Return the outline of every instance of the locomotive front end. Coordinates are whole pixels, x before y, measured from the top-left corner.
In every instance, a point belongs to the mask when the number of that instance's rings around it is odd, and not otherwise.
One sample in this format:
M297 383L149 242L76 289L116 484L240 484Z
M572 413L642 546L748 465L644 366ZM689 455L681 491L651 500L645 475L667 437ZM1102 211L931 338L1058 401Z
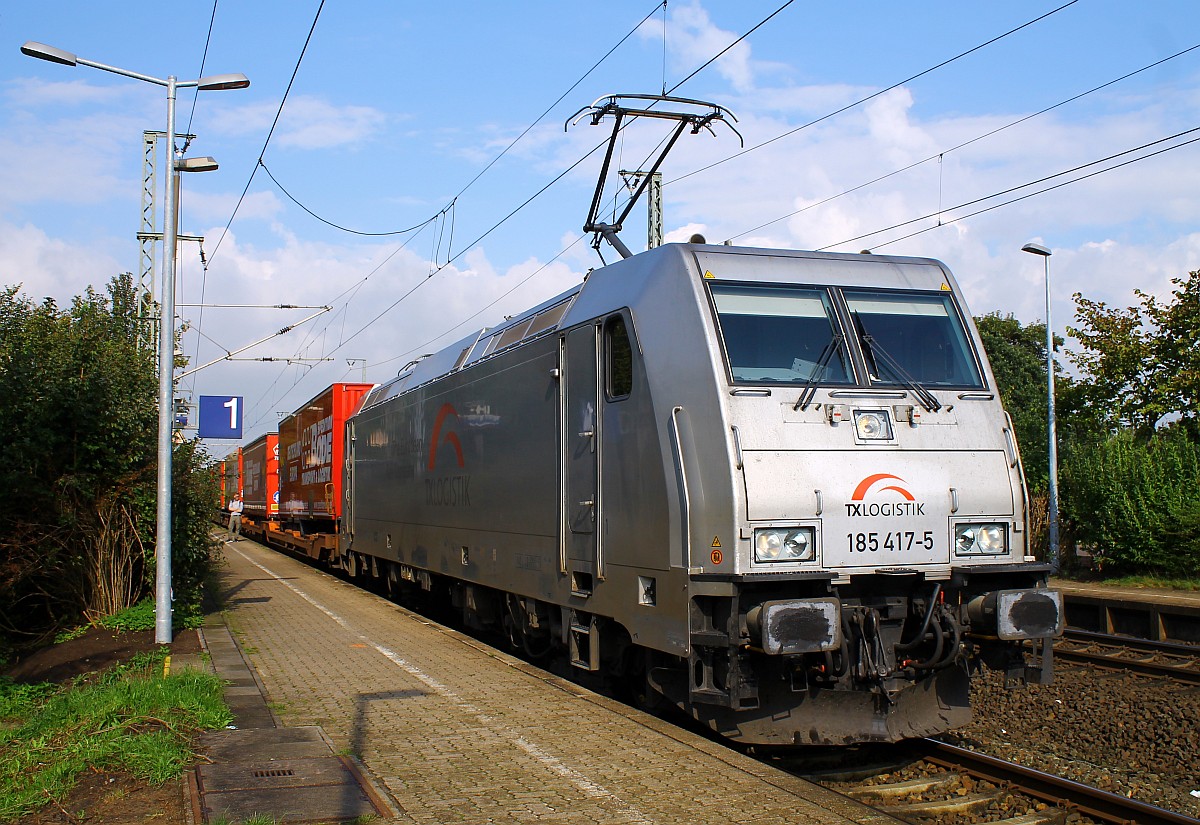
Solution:
M723 368L737 541L731 560L694 571L690 700L695 714L735 739L809 744L889 741L938 733L969 722L969 673L978 662L1002 670L1010 681L1050 679L1050 640L1063 630L1062 598L1045 587L1048 567L1029 556L1026 494L1016 443L969 316L950 273L936 260L809 254L797 257L696 252ZM706 701L738 710L734 713L696 711Z

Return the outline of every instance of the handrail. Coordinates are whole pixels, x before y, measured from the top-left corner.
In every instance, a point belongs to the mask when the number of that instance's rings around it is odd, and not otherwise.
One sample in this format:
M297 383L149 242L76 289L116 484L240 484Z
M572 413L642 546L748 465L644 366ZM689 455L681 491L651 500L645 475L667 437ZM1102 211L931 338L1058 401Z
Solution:
M690 566L690 516L691 506L682 443L678 421L678 414L684 411L683 406L676 406L672 408L670 421L674 447L673 456L679 481L681 494L681 511L683 537L684 567Z

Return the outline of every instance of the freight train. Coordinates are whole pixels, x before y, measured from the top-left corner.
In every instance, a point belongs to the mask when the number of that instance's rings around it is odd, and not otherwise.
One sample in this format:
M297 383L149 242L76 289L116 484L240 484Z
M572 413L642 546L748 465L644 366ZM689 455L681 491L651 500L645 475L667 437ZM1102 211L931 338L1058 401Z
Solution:
M1052 674L1051 639L1063 631L1062 597L1046 587L1049 566L1029 555L1028 501L1016 440L960 289L945 264L929 259L760 249L690 243L664 245L592 271L580 286L413 364L385 385L335 385L283 422L278 436L280 510L249 521L270 544L306 555L401 593L409 589L452 605L468 626L495 630L526 655L598 676L648 705L675 706L729 739L751 744L820 745L885 742L940 733L969 722L969 674L980 665L1002 670L1010 681L1048 681Z

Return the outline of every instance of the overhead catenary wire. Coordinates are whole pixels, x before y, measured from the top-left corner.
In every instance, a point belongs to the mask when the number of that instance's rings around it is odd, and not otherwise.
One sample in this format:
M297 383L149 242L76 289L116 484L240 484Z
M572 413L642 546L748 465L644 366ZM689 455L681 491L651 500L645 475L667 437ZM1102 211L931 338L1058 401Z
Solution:
M968 56L1066 9L1080 0L1067 0L1069 1L1041 15L956 55L927 68L903 80L897 82L774 137L680 176L664 183L665 187L719 166L791 136L881 96L900 87Z
M795 0L788 0L770 14L734 40L721 50L668 90L666 86L666 64L667 30L666 4L664 0L663 5L664 14L663 27L663 74L662 93L664 97L673 94L678 88L714 63L731 49L740 43L792 4ZM648 163L650 158L656 155L659 149L670 137L669 131L646 156L637 168L641 169ZM614 193L613 213L616 214L618 207L616 194ZM621 127L622 136L628 123Z
M1070 0L1056 8L990 39L891 86L763 143L676 179L672 183L711 168L772 143L865 102L965 57L1075 4L1079 0ZM348 337L341 340L330 352L336 352L376 323L469 249L482 240L581 163L604 144L600 144L465 247L464 251L449 257L445 264L439 266L402 295L394 302ZM672 92L695 76L734 46L790 5L790 0L777 8L774 12L672 87Z
M924 158L827 197L751 228L729 236L731 241L835 200L915 168L936 159L940 162L944 156L1071 103L1187 54L1200 48L1200 43L1180 51L1058 102L976 136Z
M494 158L464 186L459 191L447 206L429 219L415 228L419 229L436 222L439 218L443 219L443 233L444 235L445 225L444 219L448 211L453 216L453 208L458 198L470 188L485 173L522 139L531 130L544 119L546 115L572 91L576 88L589 76L641 27L647 20L655 14L661 5L665 8L666 2L664 0L660 3L655 3L654 7L613 46L582 75L549 106L531 123L503 150ZM438 264L436 251L434 255L436 267L427 277L432 277L440 272L463 254L470 248L492 232L501 225L526 206L543 192L577 166L577 165L597 150L594 149L574 164L565 172L545 187L538 191L535 195L528 199L490 229L470 244L457 254L451 254L451 249L447 247L447 261L443 264ZM371 272L367 276L360 280L352 287L344 291L335 298L334 303L349 292L357 292L371 275L378 271L381 267L405 246L401 245L389 255L387 259L379 265L373 268ZM276 184L290 199L307 212L314 217L324 222L329 223L315 214L287 192L271 174L269 168L267 170L261 154L258 162L264 169ZM345 339L337 346L339 348L350 340L358 335L362 330L360 330L352 335L350 339ZM453 223L451 223L450 232L450 242L452 245L453 239ZM239 202L244 198L251 182L248 182L246 187ZM311 335L301 346L307 345L312 339ZM344 312L345 306L342 311L334 315L342 315L344 321L345 316ZM230 221L226 228L226 232L234 219L231 215ZM381 314L370 323L377 321L383 315ZM400 299L401 300L416 289L415 288ZM441 245L439 240L438 249L440 251ZM399 235L403 230L394 233ZM400 302L399 301L391 307L393 308ZM353 295L347 301L353 300ZM370 234L368 233L355 233L358 234ZM323 329L328 330L328 325ZM406 245L411 239L405 242ZM418 287L422 284L418 283Z
M225 355L179 374L175 380L179 380L198 372L221 361L230 359L234 355L238 354L291 331L297 326L315 318L329 311L330 307L322 307L320 311L312 314L294 324L290 324L267 336L232 351L226 351Z
M1075 4L1078 0L1069 1L1037 17L1008 30L962 52L923 70L905 79L857 100L772 138L663 183L664 188L765 147L852 109L959 60L1037 23ZM672 87L674 91L716 60L720 56L787 7L790 3L786 3L688 76ZM741 234L749 234L753 229ZM876 181L861 185L865 186ZM885 175L879 181L889 176Z
M445 263L437 262L438 266L424 278L418 282L388 307L347 337L341 339L331 352L336 352L357 338L364 332L393 310L437 274L441 272L455 261L469 249L489 235L543 192L576 167L595 151L594 149L541 189L519 206L466 246L458 253L448 253ZM1064 9L1073 5L1079 0L1071 0L1032 20L972 48L955 57L940 63L890 87L865 98L856 103L833 112L821 119L826 119L835 115L846 109L867 101L903 84L911 81L976 51ZM694 175L746 153L779 140L812 124L810 123L751 148L702 169L694 170L683 177ZM720 53L672 88L672 91L689 80L704 68L719 59ZM725 48L721 54L723 54L747 36L743 36ZM771 16L777 14L787 7L791 3L784 3ZM682 179L678 178L672 183Z
M376 363L375 366L380 366L400 360L426 348L453 333L464 325L498 304L561 258L565 254L584 240L586 236L581 235L512 287L490 302L445 331L410 349L396 356Z
M451 264L510 219L536 198L571 172L590 156L607 144L606 140L595 146L566 169L468 244L461 251L450 258L443 264L420 280L400 296L395 301L348 337L343 339L325 354L331 355L337 352L380 320ZM365 279L356 285L360 288ZM392 255L400 252L399 247ZM382 267L381 263L374 271ZM289 391L297 385L298 380Z
M402 229L376 232L358 230L340 225L319 215L297 199L278 181L260 156L258 163L277 188L298 207L318 221L340 231L361 236L374 237L382 237L405 234L415 231L435 221L453 206L453 201L437 213L421 222L410 227Z
M1133 164L1200 141L1200 136L1072 179L948 220L940 220L940 215L947 211L969 207L1107 162L1200 131L1200 126L1189 129L1080 165L978 198L970 200L944 210L927 214L821 247L815 251L824 251L926 220L938 218L940 223L874 246L878 248L948 225L1051 191Z
M206 64L208 51L212 41L212 37L217 9L218 0L214 0L199 70L196 77L200 78L204 77L204 71ZM199 96L199 88L193 90L191 108L186 129L184 133L186 137L180 153L185 155L194 136L192 132L192 125Z
M325 0L320 0L311 25L294 67L290 78L258 156L241 194L212 252L209 256L210 261L215 257L223 241L227 235L244 201L256 175L258 169L274 134L308 48L311 41L324 6Z
M311 25L294 67L290 78L255 164L227 222L224 227L212 252L206 261L202 259L204 270L204 276L202 282L202 300L207 281L209 265L229 232L233 222L245 200L259 167L258 161L262 160L273 136L297 76L323 10L325 0L320 0ZM216 7L216 0L214 0L213 18L215 19ZM197 343L197 359L199 352L199 343Z
M693 78L706 68L711 65L723 56L730 50L743 41L751 34L764 25L791 5L796 0L787 0L781 6L696 69L665 92L664 96L673 94L678 88Z
M476 244L482 241L543 193L565 177L583 162L607 143L606 140L597 145L519 205L451 257L443 264L420 281L372 319L347 338L341 341L330 353L336 352L390 312L427 282L463 255Z
M409 229L373 232L358 230L343 226L319 215L289 192L269 170L261 157L258 162L281 192L305 212L319 221L331 227L348 233L365 236L383 236L403 234L437 220L453 208L456 201L460 198L558 105L602 64L662 7L666 8L666 0L662 0L586 71L479 171L451 198L449 203L431 217Z

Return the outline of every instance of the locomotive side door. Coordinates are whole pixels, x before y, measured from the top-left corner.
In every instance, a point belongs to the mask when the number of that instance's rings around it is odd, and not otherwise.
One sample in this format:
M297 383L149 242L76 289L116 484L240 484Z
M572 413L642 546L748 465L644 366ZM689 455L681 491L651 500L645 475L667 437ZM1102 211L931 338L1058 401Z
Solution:
M599 534L597 516L599 505L600 404L598 358L599 322L569 330L560 341L560 428L562 496L560 505L561 521L560 555L562 572L570 574L572 591L585 595L591 592L595 579L601 578L599 566Z

